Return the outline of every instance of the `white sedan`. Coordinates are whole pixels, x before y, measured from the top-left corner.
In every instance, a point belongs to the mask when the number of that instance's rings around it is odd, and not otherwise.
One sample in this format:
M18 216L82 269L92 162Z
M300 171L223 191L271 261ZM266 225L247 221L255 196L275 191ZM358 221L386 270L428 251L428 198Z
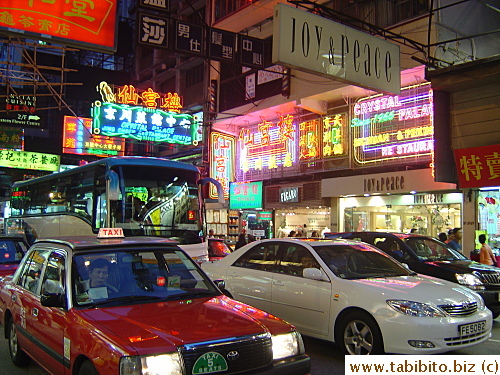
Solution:
M305 335L336 342L345 354L379 354L388 353L411 354L435 354L477 345L485 341L491 336L492 316L479 295L467 288L444 280L416 274L374 247L365 243L346 240L322 241L312 241L293 239L269 239L250 243L216 262L201 265L213 280L224 280L220 285L229 296L269 312L292 323Z

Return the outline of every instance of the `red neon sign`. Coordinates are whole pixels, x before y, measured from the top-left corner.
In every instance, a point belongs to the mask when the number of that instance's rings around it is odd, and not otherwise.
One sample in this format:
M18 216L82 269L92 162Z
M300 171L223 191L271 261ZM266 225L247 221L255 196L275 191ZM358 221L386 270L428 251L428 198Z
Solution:
M64 40L68 44L90 47L94 49L108 52L115 51L116 0L2 0L0 7L0 27L17 30L24 35L28 33L35 34L38 39L51 39L51 37Z

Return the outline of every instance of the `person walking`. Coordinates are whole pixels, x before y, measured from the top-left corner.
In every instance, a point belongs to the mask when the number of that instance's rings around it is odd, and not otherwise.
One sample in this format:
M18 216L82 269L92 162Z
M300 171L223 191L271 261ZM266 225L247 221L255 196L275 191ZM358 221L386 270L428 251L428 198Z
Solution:
M491 248L487 243L486 245L486 235L484 234L480 234L478 238L478 239L481 244L481 248L479 254L479 262L483 264L493 266L497 266L496 262L496 258Z

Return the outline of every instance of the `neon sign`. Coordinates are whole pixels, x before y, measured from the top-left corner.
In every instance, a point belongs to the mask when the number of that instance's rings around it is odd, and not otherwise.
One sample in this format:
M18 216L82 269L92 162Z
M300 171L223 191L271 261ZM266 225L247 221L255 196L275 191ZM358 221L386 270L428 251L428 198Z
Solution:
M293 115L286 115L280 116L279 120L275 123L262 119L260 123L251 127L245 127L241 128L237 139L238 145L238 168L245 173L254 170L269 170L281 168L289 168L293 166L297 163L296 145L296 131Z
M303 122L299 124L299 160L307 160L318 159L320 156L319 149L320 123L319 119Z
M198 130L199 124L192 115L168 112L158 109L142 107L135 107L124 104L119 104L96 101L93 105L92 112L92 134L99 135L126 138L142 141L148 141L187 145L198 145Z
M24 169L48 171L55 172L59 170L60 160L60 156L58 155L24 151L6 150L0 150L0 167L17 168Z
M97 88L101 96L103 102L141 106L148 108L159 109L169 112L179 113L182 108L182 98L176 93L159 94L150 88L146 90L138 90L132 85L126 85L122 87L118 87L110 86L106 81L101 81Z
M212 132L210 138L210 176L220 182L224 190L224 197L229 198L229 183L234 181L234 167L235 145L235 138L236 137L216 132ZM212 184L210 184L210 189L209 194L210 198L217 199L217 194L216 187Z
M115 156L120 155L124 155L124 140L96 135L92 135L92 119L88 118L83 118L68 116L64 116L63 133L63 153L79 154L84 155Z
M335 115L323 117L323 157L327 158L345 154L345 148L343 142L343 130L345 122L346 114L337 114Z
M401 89L401 94L397 96L384 96L380 95L361 99L354 105L354 116L351 121L351 130L353 142L353 157L355 162L360 165L372 164L382 161L392 161L400 163L400 158L411 159L426 157L431 161L434 148L433 108L432 91L430 82Z
M230 196L229 209L242 209L263 208L263 181L258 181L256 182L230 182Z

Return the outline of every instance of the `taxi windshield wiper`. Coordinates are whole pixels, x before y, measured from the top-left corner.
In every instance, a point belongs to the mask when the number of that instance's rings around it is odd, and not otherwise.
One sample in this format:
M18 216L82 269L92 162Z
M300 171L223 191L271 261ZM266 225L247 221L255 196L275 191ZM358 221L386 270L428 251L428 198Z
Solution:
M203 290L188 290L183 293L170 296L167 298L168 300L177 299L193 298L204 297L210 297L219 296L221 293L217 291Z

